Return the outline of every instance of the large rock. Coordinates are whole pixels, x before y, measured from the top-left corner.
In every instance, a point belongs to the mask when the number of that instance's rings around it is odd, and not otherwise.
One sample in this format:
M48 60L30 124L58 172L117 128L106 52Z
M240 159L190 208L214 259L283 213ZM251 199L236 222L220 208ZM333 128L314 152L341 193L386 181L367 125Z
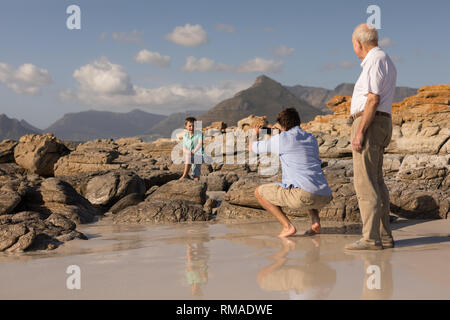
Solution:
M18 143L13 140L7 139L0 142L0 163L5 163L14 162L14 149L17 145Z
M250 129L257 126L262 127L267 125L267 116L256 116L252 114L246 118L242 119L237 122L237 126L239 129L246 130Z
M55 176L60 177L77 175L81 173L92 172L102 172L116 170L122 167L120 163L112 163L119 155L118 149L119 147L113 140L99 139L94 141L89 141L83 144L78 145L76 149L68 155L59 159L57 163L55 163L54 168Z
M165 199L155 198L147 198L145 201L133 206L128 207L116 214L113 218L113 222L116 224L121 224L125 223L132 224L154 224L175 223L191 221L205 221L209 220L209 215L203 211L203 206L188 201L176 199L176 200L164 198Z
M133 193L124 197L116 203L110 208L108 212L115 214L123 210L128 207L136 205L141 202L145 200L145 195L137 193Z
M255 189L259 186L263 184L276 182L278 177L269 178L265 179L260 177L254 177L250 178L242 178L233 183L223 199L231 204L248 207L261 209L261 206L257 200L254 195Z
M140 177L133 172L121 171L116 171L96 176L87 183L86 189L84 195L89 202L94 205L109 207L122 198L132 193L136 193L144 195L146 191L145 183Z
M147 189L149 189L154 186L160 186L165 184L173 180L178 180L181 176L181 174L177 172L172 172L164 170L154 170L150 171L142 172L139 173L140 177L144 180L146 188Z
M397 175L397 178L406 182L414 182L419 183L428 189L437 189L441 187L447 188L447 186L443 184L444 179L447 177L450 169L450 155L444 155L440 156L436 155L407 155L402 162Z
M353 164L351 159L340 159L328 161L323 169L325 175L332 192L333 199L329 204L320 210L319 215L324 220L336 221L361 222L357 199L353 184Z
M23 197L23 200L21 204L21 209L38 212L47 216L57 213L65 216L77 224L84 223L93 222L96 215L101 214L98 210L94 208L90 202L82 196L76 192L74 188L68 183L62 180L55 178L48 178L43 181L40 186L29 189Z
M14 214L0 216L0 251L15 252L19 252L31 250L37 250L54 249L65 241L69 241L75 239L87 239L85 235L75 230L75 224L70 220L64 216L59 214L53 214L46 218L42 215L36 212L30 211L24 211Z
M13 213L22 201L22 199L27 192L34 186L40 184L41 179L37 176L25 176L9 174L9 175L0 175L0 215L6 214Z
M227 186L227 182L224 176L222 175L209 175L207 176L202 176L200 177L200 181L206 183L207 187L207 191L222 191L226 190Z
M42 135L30 134L21 137L17 146L15 147L14 152L15 162L29 171L44 176L54 176L54 165L58 160L60 158L68 153L69 149L59 140L51 134L47 134Z
M21 201L21 196L15 191L1 188L0 191L0 215L7 214L11 213Z
M437 189L430 189L424 184L409 182L405 183L397 180L388 180L387 183L390 193L391 211L399 215L409 219L444 219L448 218L450 201L449 202L448 192Z
M171 181L164 185L163 185L150 195L149 198L173 199L177 199L189 201L202 205L206 202L206 184L199 181L196 181L185 179L182 180L177 180Z

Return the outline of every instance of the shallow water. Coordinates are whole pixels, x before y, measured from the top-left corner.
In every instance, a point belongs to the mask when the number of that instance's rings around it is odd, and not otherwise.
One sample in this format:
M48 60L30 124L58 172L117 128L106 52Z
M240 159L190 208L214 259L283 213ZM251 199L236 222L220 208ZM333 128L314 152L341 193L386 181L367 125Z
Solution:
M275 221L226 224L207 222L166 226L135 226L113 225L108 218L94 224L80 226L79 230L89 237L89 241L77 240L71 241L53 251L16 254L0 254L0 299L450 299L450 220L420 221L406 221L393 224L397 248L370 252L347 252L342 248L345 244L359 239L360 226L331 223L323 223L323 234L312 237L295 236L283 241L275 237L281 228ZM81 271L81 289L67 290L66 281L72 275L65 273L69 265L78 265ZM297 220L295 224L299 232L307 230L307 221Z

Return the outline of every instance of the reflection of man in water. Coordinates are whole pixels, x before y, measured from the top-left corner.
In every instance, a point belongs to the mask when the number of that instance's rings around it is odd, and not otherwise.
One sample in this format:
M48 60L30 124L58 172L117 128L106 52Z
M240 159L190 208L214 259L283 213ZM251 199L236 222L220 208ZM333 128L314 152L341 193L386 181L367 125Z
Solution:
M391 259L391 251L385 250L384 251L353 253L345 253L355 257L355 258L364 262L364 271L365 275L362 287L361 299L368 300L386 300L392 298L393 290L393 281Z
M208 250L204 247L203 242L195 243L187 244L187 254L186 273L186 277L187 281L191 286L191 296L202 296L203 294L201 289L201 285L208 283L208 268L207 263L209 256Z
M323 299L328 297L336 282L336 271L326 264L320 261L320 240L313 239L305 256L303 264L286 264L288 260L286 257L289 251L295 249L295 242L285 238L282 241L282 249L272 257L275 262L259 271L257 278L257 282L262 289L269 291L288 291L291 299Z

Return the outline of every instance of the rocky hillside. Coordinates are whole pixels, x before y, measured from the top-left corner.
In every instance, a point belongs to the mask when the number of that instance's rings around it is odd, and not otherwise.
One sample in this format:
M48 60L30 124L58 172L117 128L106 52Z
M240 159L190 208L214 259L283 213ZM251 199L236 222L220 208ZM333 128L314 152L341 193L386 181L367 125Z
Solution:
M136 109L127 113L118 113L106 111L99 111L93 110L75 113L70 113L66 114L59 120L43 131L50 132L60 139L75 141L85 141L100 138L111 138L130 137L145 133L147 130L167 117L163 115L149 113L141 110Z
M41 133L41 130L32 126L24 120L20 121L16 119L10 118L4 114L0 114L0 140L7 139L11 139L18 140L22 136L26 134L35 133Z
M298 99L288 90L279 83L266 76L262 75L256 79L255 83L249 88L239 92L231 98L221 102L204 114L199 117L203 122L205 127L215 121L222 121L229 125L233 126L241 119L253 114L259 116L266 115L269 122L274 122L278 113L285 107L295 107L299 112L303 123L313 119L317 115L324 113L306 102Z
M294 86L286 86L286 88L294 94L298 98L304 101L321 110L326 113L331 113L327 106L328 101L335 96L351 96L353 92L354 83L342 83L333 90L317 87L311 87L298 85ZM395 91L393 102L397 102L401 101L405 98L413 95L417 93L417 89L406 87L397 87Z

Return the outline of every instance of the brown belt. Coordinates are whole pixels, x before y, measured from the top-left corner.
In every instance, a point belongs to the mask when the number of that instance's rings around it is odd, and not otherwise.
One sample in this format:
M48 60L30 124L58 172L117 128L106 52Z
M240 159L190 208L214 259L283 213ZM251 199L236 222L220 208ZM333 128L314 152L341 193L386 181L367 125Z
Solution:
M375 114L377 116L382 116L386 117L391 118L391 114L389 113L378 111L376 111ZM353 121L359 117L363 115L363 112L360 112L356 113L350 116L352 121Z

